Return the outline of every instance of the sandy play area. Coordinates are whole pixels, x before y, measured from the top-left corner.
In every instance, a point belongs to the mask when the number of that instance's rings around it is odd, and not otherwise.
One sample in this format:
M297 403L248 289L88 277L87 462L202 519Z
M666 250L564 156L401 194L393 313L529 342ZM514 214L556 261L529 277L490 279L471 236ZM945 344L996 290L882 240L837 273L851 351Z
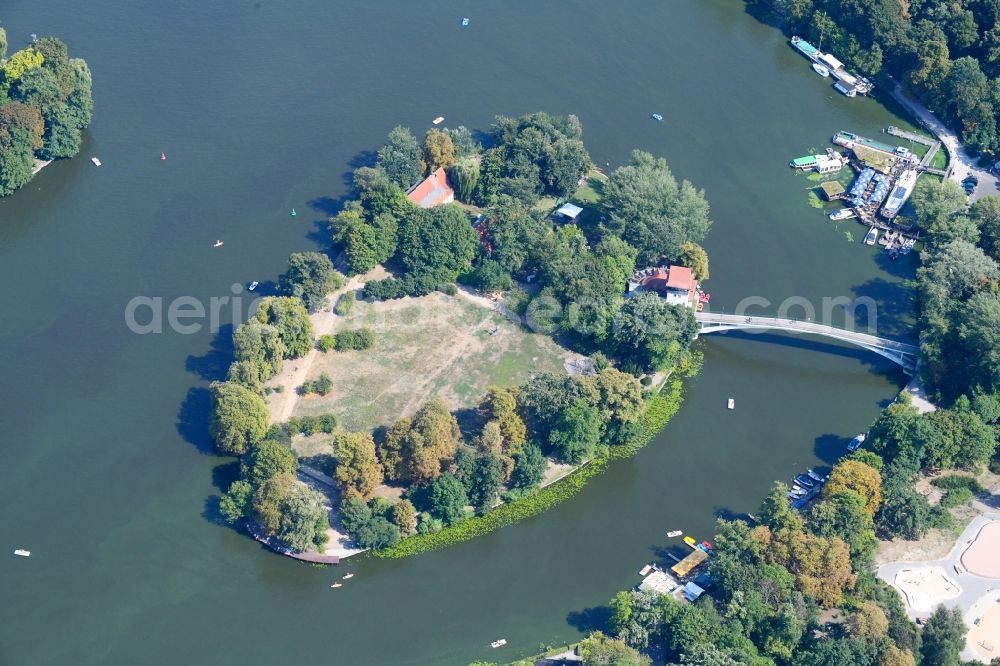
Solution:
M992 591L974 603L965 617L966 623L971 627L967 637L967 648L973 652L977 658L987 662L1000 655L1000 592Z
M969 573L986 578L1000 578L1000 521L992 521L981 528L972 544L964 552L961 557L962 564ZM998 630L997 636L1000 636L1000 630Z
M931 611L939 604L947 600L958 597L961 593L961 588L939 567L914 567L900 570L896 575L894 583L903 593L910 608L916 611Z

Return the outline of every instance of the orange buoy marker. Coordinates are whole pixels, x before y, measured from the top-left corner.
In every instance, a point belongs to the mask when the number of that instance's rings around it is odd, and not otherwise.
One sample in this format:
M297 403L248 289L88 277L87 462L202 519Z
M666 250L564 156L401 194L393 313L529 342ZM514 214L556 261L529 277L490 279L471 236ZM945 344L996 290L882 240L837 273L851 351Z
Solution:
M165 161L167 158L164 152L161 152L161 158L160 156L161 161Z

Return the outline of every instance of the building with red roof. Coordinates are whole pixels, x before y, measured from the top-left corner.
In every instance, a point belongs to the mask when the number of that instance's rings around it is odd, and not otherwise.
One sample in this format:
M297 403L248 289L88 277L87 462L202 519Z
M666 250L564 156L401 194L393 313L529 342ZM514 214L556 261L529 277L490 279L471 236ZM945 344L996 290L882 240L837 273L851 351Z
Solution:
M454 192L447 182L447 176L444 167L440 167L425 179L407 192L407 198L421 208L430 208L454 201Z
M669 304L695 308L698 302L698 284L690 268L672 265L666 268L660 267L638 271L629 282L628 289L629 293L644 291L657 293L666 300Z

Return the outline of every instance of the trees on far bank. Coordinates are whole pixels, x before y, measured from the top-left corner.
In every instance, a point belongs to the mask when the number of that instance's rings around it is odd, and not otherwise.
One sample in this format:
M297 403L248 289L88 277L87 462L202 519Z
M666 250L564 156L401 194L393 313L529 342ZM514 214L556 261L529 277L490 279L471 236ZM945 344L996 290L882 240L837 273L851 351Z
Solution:
M213 402L213 412L209 424L209 431L219 450L224 453L232 455L241 455L251 446L262 440L267 431L269 416L267 407L262 397L243 386L232 382L214 382L211 387Z

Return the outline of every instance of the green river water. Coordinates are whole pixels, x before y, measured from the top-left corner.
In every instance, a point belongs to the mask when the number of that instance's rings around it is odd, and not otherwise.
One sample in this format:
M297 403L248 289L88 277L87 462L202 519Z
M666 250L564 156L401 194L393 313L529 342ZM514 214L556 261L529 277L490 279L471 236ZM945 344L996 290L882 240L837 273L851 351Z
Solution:
M715 223L708 239L714 309L730 310L746 295L770 299L869 296L877 301L879 333L903 337L912 319L912 256L894 264L858 242L865 230L852 221L834 225L807 204L808 181L787 168L788 159L821 148L839 128L874 136L886 125L906 123L874 100L842 98L789 47L780 31L746 13L741 0L530 2L424 1L259 2L4 0L0 20L16 49L33 33L59 35L94 71L96 115L79 158L52 165L18 194L0 201L0 284L5 285L0 333L0 507L0 663L9 665L311 663L358 664L455 664L532 654L541 644L572 641L601 621L600 604L637 580L636 570L659 554L670 528L710 539L716 516L752 511L774 480L834 460L905 381L889 362L854 349L774 336L704 337L705 369L687 384L686 403L667 429L636 458L615 464L574 499L541 516L468 543L402 561L354 563L352 584L330 591L331 572L295 564L214 521L210 499L234 472L231 462L212 455L206 431L207 383L228 365L226 347L209 332L136 336L124 325L124 306L133 296L227 296L232 283L275 279L289 254L323 244L322 221L346 190L345 177L399 123L422 133L432 117L485 130L495 114L517 115L537 110L579 115L594 162L621 165L636 146L666 157L677 175L705 187ZM509 640L501 655L488 646L500 636ZM9 555L18 546L34 551L30 560Z

